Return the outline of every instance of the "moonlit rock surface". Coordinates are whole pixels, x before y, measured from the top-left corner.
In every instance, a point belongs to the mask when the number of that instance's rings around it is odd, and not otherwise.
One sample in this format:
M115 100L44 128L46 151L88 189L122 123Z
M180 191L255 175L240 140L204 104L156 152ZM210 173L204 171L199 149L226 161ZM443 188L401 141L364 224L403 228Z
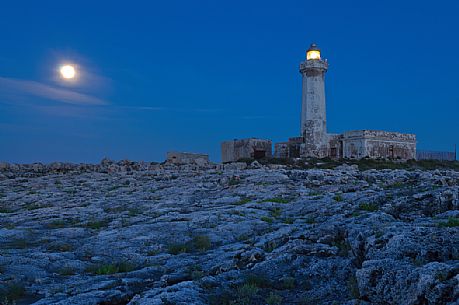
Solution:
M249 300L252 305L280 301L272 304L459 304L459 227L453 225L459 216L459 173L453 171L359 170L355 166L343 165L335 169L294 169L281 165L271 165L236 163L220 165L208 164L204 166L143 163L126 161L116 162L106 159L98 165L64 163L21 165L0 163L0 288L2 293L14 285L25 287L25 291L18 301L30 300L24 303L48 304L224 304Z

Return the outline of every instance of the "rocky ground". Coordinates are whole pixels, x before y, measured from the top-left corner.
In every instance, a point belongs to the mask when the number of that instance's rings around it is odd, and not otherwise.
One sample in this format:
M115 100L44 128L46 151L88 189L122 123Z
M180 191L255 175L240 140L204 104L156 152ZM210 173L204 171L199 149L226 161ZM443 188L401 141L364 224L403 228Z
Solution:
M333 169L293 169L278 165L265 166L240 163L202 167L127 162L115 163L105 160L100 165L38 164L25 166L0 164L0 303L7 304L258 304L449 304L459 305L459 172L444 170L372 170L360 171L354 166L343 165Z

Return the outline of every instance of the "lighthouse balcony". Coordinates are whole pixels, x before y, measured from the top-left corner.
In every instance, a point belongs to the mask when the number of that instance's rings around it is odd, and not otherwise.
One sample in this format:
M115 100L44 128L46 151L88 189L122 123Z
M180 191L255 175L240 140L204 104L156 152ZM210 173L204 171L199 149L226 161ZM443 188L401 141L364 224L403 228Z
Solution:
M328 68L328 62L325 60L306 60L300 64L300 71L302 71L312 69L316 69L327 70Z

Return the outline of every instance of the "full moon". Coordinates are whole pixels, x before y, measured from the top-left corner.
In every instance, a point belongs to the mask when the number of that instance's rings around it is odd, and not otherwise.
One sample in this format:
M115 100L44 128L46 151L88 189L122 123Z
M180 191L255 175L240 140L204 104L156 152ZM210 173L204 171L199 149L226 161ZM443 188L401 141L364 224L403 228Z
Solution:
M60 70L61 76L65 79L71 79L75 78L76 72L75 67L71 65L63 65L65 66L61 66Z

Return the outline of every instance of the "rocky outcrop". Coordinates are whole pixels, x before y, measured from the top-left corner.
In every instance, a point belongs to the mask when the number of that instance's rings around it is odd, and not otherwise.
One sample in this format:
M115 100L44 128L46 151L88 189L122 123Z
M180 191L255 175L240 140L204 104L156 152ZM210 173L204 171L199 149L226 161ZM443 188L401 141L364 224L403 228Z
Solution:
M454 171L359 170L354 166L343 165L333 169L295 169L284 166L240 163L195 165L174 165L125 161L115 162L106 159L96 165L63 163L19 165L0 163L0 303L37 304L344 304L458 305L459 296L459 173Z

